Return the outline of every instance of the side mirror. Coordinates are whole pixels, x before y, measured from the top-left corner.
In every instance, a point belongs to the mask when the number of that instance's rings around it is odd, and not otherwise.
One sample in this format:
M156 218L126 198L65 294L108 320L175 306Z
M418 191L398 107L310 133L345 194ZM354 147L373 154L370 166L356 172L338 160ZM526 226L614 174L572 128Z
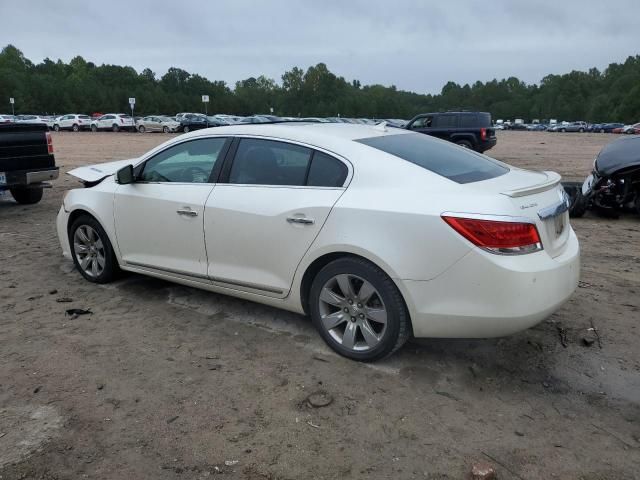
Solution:
M134 177L134 171L132 165L128 165L117 171L116 176L116 180L118 184L129 184L134 183L135 178Z

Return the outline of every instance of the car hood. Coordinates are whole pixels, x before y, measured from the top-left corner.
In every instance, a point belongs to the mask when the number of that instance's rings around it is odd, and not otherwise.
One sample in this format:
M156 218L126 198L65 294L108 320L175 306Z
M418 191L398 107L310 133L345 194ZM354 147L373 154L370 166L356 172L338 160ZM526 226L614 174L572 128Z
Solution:
M92 183L100 181L114 174L121 168L127 165L132 165L136 163L138 159L136 158L117 161L85 166L74 169L66 173L77 178L84 182Z
M640 166L640 137L634 136L615 140L606 145L597 156L596 161L596 170L603 176L608 176L613 174L620 170L631 167Z

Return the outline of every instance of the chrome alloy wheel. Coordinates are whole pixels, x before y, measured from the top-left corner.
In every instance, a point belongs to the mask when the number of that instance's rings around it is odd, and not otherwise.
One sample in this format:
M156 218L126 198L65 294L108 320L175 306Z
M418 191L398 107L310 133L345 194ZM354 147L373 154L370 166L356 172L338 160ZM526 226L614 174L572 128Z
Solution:
M97 232L90 225L81 225L75 230L73 242L74 251L80 267L86 275L96 278L103 273L105 266L105 247Z
M322 325L335 341L345 348L355 351L367 351L377 346L385 335L387 324L387 311L380 295L371 283L357 276L348 274L341 274L333 277L324 284L319 297L319 309Z

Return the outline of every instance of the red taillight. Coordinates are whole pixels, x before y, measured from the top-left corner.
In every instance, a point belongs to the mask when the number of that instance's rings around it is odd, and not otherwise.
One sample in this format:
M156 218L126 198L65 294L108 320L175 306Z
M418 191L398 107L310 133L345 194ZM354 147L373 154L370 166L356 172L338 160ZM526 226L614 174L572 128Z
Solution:
M481 140L486 140L487 136L487 133L486 128L481 128L480 131L480 136Z
M48 154L53 154L54 152L51 134L49 132L45 132L47 144Z
M542 250L542 246L539 234L535 224L530 223L498 221L448 216L442 215L443 220L464 237L475 245L495 253L513 254L526 253Z

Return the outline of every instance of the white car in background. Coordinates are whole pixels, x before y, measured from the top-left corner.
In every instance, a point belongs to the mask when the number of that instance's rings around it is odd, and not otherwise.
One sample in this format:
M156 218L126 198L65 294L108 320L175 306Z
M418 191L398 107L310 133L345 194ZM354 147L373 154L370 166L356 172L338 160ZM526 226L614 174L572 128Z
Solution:
M91 121L90 129L94 132L101 130L110 130L114 132L117 132L121 130L126 130L131 131L135 130L134 120L130 115L121 113L109 113Z
M5 123L13 123L14 121L14 115L0 114L0 124Z
M156 131L166 133L177 132L181 123L169 117L163 116L146 116L137 121L136 124L137 130L142 133L147 131L152 132Z
M53 130L57 131L64 130L71 130L76 132L82 130L89 130L91 122L91 118L87 115L77 114L68 114L58 117L53 124Z
M507 335L535 325L558 309L574 293L579 277L579 243L569 223L567 198L557 173L525 171L433 137L383 126L300 122L289 124L235 125L200 130L174 138L138 158L78 168L69 172L90 187L67 191L57 218L57 228L62 250L88 282L109 283L120 268L309 315L321 336L336 352L356 360L373 361L396 351L409 337L487 337Z
M17 115L16 118L16 123L27 124L43 124L47 125L47 117L42 117L38 115Z

